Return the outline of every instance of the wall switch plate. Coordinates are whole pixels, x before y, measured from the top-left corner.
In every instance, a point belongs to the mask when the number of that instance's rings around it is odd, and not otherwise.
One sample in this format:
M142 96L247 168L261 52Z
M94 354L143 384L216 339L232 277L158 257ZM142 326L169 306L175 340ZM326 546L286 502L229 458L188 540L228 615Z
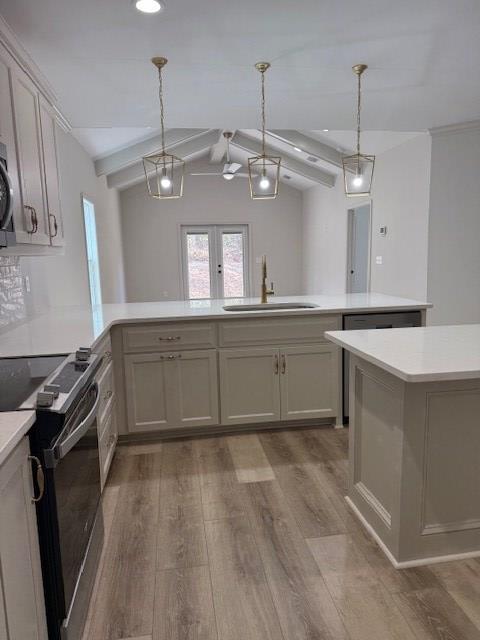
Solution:
M262 256L257 256L255 259L256 264L261 264L262 262Z
M387 234L387 226L381 226L379 230L381 236L386 236Z
M377 265L379 265L383 264L383 257L381 256L376 256L376 257L375 261Z

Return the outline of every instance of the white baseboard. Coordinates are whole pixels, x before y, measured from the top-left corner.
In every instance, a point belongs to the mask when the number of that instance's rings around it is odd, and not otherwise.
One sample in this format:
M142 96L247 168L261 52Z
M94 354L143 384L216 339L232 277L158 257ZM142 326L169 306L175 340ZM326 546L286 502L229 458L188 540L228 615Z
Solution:
M348 505L364 527L377 543L395 569L403 569L428 565L472 558L476 557L480 557L480 551L475 551L452 554L398 562L391 552L375 531L372 526L365 518L350 498L346 495L345 499Z

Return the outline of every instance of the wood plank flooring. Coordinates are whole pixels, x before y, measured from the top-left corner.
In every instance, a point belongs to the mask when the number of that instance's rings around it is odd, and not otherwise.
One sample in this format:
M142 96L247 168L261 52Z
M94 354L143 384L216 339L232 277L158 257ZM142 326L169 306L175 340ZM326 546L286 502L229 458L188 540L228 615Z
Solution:
M159 444L119 447L103 497L106 537L83 640L480 640L480 558L405 570L395 570L346 506L348 431L323 428L312 428L172 441Z

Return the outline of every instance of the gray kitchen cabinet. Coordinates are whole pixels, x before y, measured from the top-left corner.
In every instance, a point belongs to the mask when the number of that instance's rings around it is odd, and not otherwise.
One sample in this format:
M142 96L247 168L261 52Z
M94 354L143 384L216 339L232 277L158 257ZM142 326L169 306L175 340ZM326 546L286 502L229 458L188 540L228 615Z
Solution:
M216 354L215 350L199 350L161 353L143 353L126 355L124 359L128 432L137 432L161 431L184 426L193 427L218 424L218 379Z
M324 345L323 344L283 347L280 352L281 419L287 420L334 417L338 415L339 395L338 391L339 369L339 349L333 345Z
M299 420L334 417L338 415L338 376L339 349L332 345L317 344L274 348L261 348L220 350L220 379L222 418L222 424L236 424Z
M219 353L220 372L221 410L222 424L242 424L278 421L281 417L279 375L279 349L272 347L231 349L222 349Z
M1 507L0 530L0 638L11 640L46 640L47 636L40 559L36 521L35 506L32 501L33 489L29 452L28 439L24 438L0 468L0 501Z

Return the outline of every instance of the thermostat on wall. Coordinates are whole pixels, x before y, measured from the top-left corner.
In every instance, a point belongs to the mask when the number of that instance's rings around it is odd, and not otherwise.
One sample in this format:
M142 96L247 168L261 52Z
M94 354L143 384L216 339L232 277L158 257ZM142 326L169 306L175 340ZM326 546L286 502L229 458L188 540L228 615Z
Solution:
M387 234L387 226L381 226L379 231L381 236L386 236Z

